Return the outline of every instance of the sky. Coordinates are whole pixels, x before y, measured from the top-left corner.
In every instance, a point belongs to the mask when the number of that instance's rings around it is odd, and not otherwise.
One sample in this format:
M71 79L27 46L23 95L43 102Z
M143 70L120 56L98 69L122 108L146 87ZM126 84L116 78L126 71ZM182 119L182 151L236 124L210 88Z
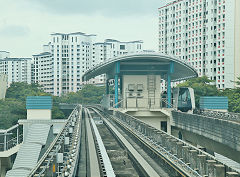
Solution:
M116 39L122 41L144 40L144 48L157 51L158 49L158 8L166 4L166 0L0 0L0 51L10 51L10 57L32 57L33 54L38 54L42 52L42 45L47 44L50 40L50 34L56 32L64 33L79 32L83 32L87 34L97 34L97 42L102 42L108 38Z

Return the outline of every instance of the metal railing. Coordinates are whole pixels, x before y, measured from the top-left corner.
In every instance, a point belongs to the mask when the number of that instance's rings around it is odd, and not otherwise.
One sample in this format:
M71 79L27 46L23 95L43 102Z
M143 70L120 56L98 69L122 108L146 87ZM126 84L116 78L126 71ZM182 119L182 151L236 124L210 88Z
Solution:
M79 155L79 144L81 133L81 129L80 131L81 126L82 116L82 106L78 105L72 112L68 118L65 124L58 135L56 137L47 150L38 162L36 166L31 172L28 177L33 177L50 176L54 173L58 176L75 176L77 170L76 165L78 161ZM59 162L58 156L63 157L61 162Z
M115 103L115 99L114 95L110 94L111 95L105 95L102 100L101 105L105 108L109 109L110 108L115 108L117 104L118 109L119 108L123 108L128 109L134 108L143 109L153 109L168 108L170 105L170 107L175 109L176 106L173 105L172 102L174 102L174 99L171 99L171 103L169 103L168 102L166 98L154 97L156 98L146 98L135 96L123 98L120 96L118 100L120 101L116 104Z
M6 151L23 142L23 129L21 125L21 128L19 124L17 124L5 130L0 130L0 152L2 151Z

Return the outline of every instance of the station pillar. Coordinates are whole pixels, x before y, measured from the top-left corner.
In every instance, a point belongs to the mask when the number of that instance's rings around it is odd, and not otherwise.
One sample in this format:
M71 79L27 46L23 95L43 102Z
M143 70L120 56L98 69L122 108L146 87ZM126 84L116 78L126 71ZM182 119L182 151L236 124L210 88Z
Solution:
M109 79L107 79L106 82L106 95L110 94L109 93Z
M120 62L116 62L115 67L115 108L118 108L118 82L120 70Z
M167 104L168 102L167 107L170 108L171 108L171 99L172 95L171 90L171 75L174 71L174 62L170 62L169 68L167 76Z

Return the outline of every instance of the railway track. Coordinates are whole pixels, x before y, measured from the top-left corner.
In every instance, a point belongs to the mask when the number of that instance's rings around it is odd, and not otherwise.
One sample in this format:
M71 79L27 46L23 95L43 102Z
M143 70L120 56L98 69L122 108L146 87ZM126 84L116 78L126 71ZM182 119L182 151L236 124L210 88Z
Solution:
M124 127L124 125L121 125L116 122L107 114L99 110L92 108L88 108L91 110L93 119L99 117L103 120L103 124L97 125L99 131L102 137L103 141L108 153L110 160L113 165L113 168L117 176L123 176L120 171L126 171L131 169L131 173L130 176L162 176L166 177L171 176L186 176L182 173L181 173L161 159L152 151L138 140L137 141L135 136L129 134L129 132ZM114 151L114 147L118 147L118 148L122 147L121 154L116 148ZM125 167L127 163L130 167ZM110 142L115 139L114 143ZM133 173L136 170L137 174ZM117 146L115 145L120 144Z

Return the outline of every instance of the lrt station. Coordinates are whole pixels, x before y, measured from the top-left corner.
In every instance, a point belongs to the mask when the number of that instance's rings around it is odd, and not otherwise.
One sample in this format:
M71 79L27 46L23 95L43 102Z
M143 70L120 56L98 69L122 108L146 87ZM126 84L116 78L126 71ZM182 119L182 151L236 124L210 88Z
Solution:
M171 134L171 129L170 116L171 110L181 104L180 102L184 99L186 100L185 108L188 103L189 111L195 109L194 94L191 88L177 88L172 91L171 84L173 82L184 80L198 76L196 71L192 67L176 58L161 54L157 54L144 54L130 55L118 58L99 65L92 69L86 72L83 78L86 81L99 75L106 74L106 94L101 104L105 109L112 110L117 110L135 117L157 129L162 130L170 134ZM167 91L163 93L162 86L164 80L167 86ZM110 82L114 81L113 89L109 88ZM114 90L114 94L110 94L110 90Z
M52 100L50 96L38 96L28 97L26 101L27 119L19 120L18 124L6 130L0 130L0 167L1 177L80 177L84 176L99 177L137 177L141 176L152 177L240 177L240 115L227 112L228 101L226 97L200 97L200 109L195 109L194 89L182 87L171 88L171 83L197 77L197 73L190 65L171 56L155 53L137 53L112 59L87 71L83 77L84 82L104 73L107 79L106 86L106 93L100 105L79 105L61 104L60 109L72 112L67 119L52 119ZM164 84L168 85L165 92L162 88Z

